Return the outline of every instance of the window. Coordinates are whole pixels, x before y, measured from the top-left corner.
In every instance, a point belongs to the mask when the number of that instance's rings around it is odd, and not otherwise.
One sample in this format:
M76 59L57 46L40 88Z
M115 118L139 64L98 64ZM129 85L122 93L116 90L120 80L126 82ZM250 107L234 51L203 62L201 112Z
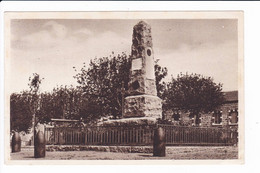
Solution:
M237 109L233 110L230 110L229 113L229 123L232 124L237 124L238 122L238 113Z
M173 120L175 121L179 121L180 119L180 114L178 113L174 113L172 116Z
M222 122L222 111L214 111L212 119L213 119L213 124L221 124Z
M200 126L201 124L201 116L199 115L190 115L192 122L192 126Z

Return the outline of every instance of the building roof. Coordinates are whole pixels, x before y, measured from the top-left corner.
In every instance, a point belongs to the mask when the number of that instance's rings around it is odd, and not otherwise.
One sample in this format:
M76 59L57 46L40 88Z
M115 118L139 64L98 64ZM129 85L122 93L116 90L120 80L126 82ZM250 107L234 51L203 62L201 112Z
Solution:
M238 91L230 91L228 92L224 92L225 103L226 102L235 102L236 101L237 103L238 99Z

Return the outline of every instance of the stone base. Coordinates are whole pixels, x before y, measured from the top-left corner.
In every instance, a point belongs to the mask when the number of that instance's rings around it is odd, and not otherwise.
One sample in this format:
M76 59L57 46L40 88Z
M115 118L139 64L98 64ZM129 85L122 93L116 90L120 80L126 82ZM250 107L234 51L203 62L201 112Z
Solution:
M160 98L156 96L148 95L137 95L135 96L129 96L125 98L125 102L123 118L142 117L146 117L161 118L162 116L162 102Z

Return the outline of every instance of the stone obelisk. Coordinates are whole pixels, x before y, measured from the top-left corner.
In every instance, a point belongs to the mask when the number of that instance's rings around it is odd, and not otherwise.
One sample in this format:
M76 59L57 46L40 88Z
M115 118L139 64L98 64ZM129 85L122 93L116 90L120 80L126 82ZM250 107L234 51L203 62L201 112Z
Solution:
M162 114L162 106L161 99L157 95L154 66L154 57L152 39L151 30L151 26L144 22L145 21L141 21L133 27L133 33L132 39L131 58L131 66L129 88L129 95L125 99L124 109L123 114L123 118L144 117L157 118L161 118Z

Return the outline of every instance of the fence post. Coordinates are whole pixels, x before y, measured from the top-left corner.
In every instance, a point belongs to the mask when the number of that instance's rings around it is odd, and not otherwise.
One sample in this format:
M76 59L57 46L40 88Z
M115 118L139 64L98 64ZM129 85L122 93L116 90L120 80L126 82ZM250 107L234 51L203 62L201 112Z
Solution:
M39 131L36 136L35 138L34 149L34 157L36 158L40 158L45 157L45 139L44 135L42 131Z
M165 142L165 133L163 128L161 127L159 127L154 130L153 146L153 156L165 157L166 154L165 149L166 151Z
M11 142L12 146L12 150L13 154L15 152L20 152L21 150L21 138L18 132L14 132L13 136L12 137L12 144Z

